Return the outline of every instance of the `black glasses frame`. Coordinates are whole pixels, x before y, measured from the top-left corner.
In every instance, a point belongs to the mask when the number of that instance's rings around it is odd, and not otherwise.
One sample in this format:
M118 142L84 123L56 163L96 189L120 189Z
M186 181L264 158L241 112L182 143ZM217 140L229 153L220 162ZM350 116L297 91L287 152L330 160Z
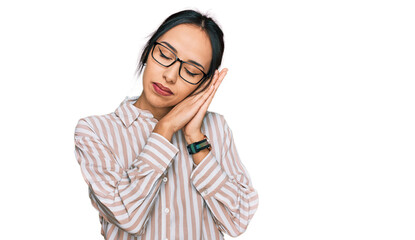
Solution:
M177 61L181 62L180 63L179 72L179 76L186 82L193 85L197 85L198 84L206 78L207 74L194 64L184 61L177 57L177 55L166 46L158 42L155 42L153 46L153 48L151 52L152 57L155 61L161 65L166 67L170 67L172 65ZM200 70L203 74L203 76L197 83L193 83L188 81L181 76L182 64L185 63L186 63L191 65L195 67ZM169 65L165 65L156 60L156 59L153 54L155 49L156 45L161 45L167 49L169 51L175 56L175 60L170 64Z

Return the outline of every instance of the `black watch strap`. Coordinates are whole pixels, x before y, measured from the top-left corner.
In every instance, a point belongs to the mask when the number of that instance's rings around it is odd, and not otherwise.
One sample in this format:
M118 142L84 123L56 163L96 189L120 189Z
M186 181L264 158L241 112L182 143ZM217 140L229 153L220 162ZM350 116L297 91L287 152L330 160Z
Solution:
M211 146L206 135L204 135L204 139L200 141L187 145L187 147L189 154L194 154L204 149L209 148L207 149L211 150Z

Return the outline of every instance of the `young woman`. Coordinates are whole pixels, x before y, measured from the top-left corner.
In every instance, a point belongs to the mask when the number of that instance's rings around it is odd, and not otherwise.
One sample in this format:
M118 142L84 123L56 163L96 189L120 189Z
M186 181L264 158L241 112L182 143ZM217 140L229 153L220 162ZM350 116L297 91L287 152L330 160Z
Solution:
M89 187L89 195L93 206L98 210L102 229L101 234L108 239L224 239L224 233L236 237L244 232L258 207L258 193L253 187L249 174L239 158L231 130L222 114L206 111L216 91L226 74L227 70L218 71L224 50L223 33L212 19L193 10L185 10L172 15L165 20L148 41L143 51L137 71L141 73L143 69L143 90L140 96L125 98L114 112L105 115L84 117L79 120L75 130L75 154L83 176Z

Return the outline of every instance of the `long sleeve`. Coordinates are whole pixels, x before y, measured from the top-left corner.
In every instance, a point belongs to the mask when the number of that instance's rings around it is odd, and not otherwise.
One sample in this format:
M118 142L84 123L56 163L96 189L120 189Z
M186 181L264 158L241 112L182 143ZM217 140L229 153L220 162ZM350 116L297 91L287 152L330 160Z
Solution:
M122 167L120 160L97 134L86 119L80 119L75 129L75 155L80 166L83 177L89 187L90 197L93 205L107 221L112 223L130 234L138 235L142 234L148 221L162 183L161 177L172 161L171 161L179 151L179 149L162 136L153 132L148 137L147 142L131 166L127 169Z
M249 174L240 160L234 141L232 132L223 116L221 117L223 128L223 146L219 146L221 149L219 158L215 157L212 151L194 168L190 177L193 184L205 200L219 229L232 237L238 236L244 232L258 207L258 193L253 187Z

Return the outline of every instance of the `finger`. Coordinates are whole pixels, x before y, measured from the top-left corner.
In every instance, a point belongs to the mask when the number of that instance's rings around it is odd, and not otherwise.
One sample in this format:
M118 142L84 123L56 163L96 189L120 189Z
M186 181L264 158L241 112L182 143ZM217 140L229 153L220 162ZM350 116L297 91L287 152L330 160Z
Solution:
M224 71L222 69L221 73L219 70L216 70L215 76L213 80L212 81L212 85L215 86L218 82L221 76L221 75Z
M215 72L213 76L212 75L212 79L207 87L203 92L202 94L198 94L198 95L202 95L198 98L194 100L198 101L202 99L205 100L211 93L213 89L214 91L214 84L217 80L219 74L218 70L215 70Z
M205 91L200 94L196 95L192 100L192 105L196 105L198 109L204 103L209 96L214 90L214 86L212 85L211 85Z
M190 102L194 103L198 101L203 98L205 94L210 94L209 89L210 91L210 86L208 86L207 89L200 93L192 95L193 96L188 97L189 101L192 101Z
M213 76L211 81L207 81L203 82L203 84L200 88L205 90L202 90L204 91L200 94L193 95L188 98L191 98L192 100L192 102L198 101L201 98L206 94L211 94L209 93L209 89L213 84L215 80L216 82L216 80L218 76L218 72L216 69L215 72ZM207 88L205 89L203 88Z
M205 98L207 99L201 99L203 100L199 101L200 105L198 109L198 111L195 116L197 118L203 119L203 118L205 115L209 105L212 100L214 94L213 93L214 88L212 85L210 88L209 86L210 94Z
M208 98L206 100L200 108L199 112L204 116L213 99L214 94L215 95L214 91L212 91Z
M212 90L215 91L215 85L217 82L219 78L219 70L215 70L215 72L208 86L203 92L202 94L193 95L191 99L192 103L194 104L199 101L204 101L209 97L212 92L210 88L214 88ZM225 69L222 70L222 74L225 71L227 71L226 67ZM204 84L206 85L208 81L207 80Z
M228 71L228 69L226 68L224 69L220 72L220 73L216 82L215 83L215 93L217 89L222 82Z
M206 92L204 97L204 101L208 101L205 99L210 99L210 102L206 105L208 106L212 100L213 96L215 95L216 91L226 74L228 70L229 69L223 69L219 75L219 70L216 70L215 75L215 82L210 85L209 91Z
M203 94L203 101L207 101L206 100L215 90L214 85L211 85L208 90L208 91L205 92L205 94Z
M229 69L223 69L219 76L219 72L220 71L216 70L214 78L215 81L212 80L212 83L209 88L209 91L205 92L204 97L204 98L199 101L201 105L198 110L198 111L195 116L195 117L202 118L205 116L206 112L212 101L216 91L221 82L224 78L228 70ZM207 94L207 99L206 97Z
M227 73L228 69L226 69L226 68L222 70L219 76L218 75L215 84L215 86L213 88L213 92L212 90L208 97L205 101L201 108L204 112L205 111L209 108L208 107L213 99L214 96L220 84L223 80Z
M211 78L211 81L208 80L203 82L203 83L201 87L201 88L210 87L210 86L214 81L217 74L216 75L217 71L216 69L215 71Z
M215 81L216 81L219 74L219 71L217 70L215 70L214 75L213 73L212 79L210 83L211 86Z
M217 70L216 69L210 81L206 81L206 83L204 87L206 87L205 93L206 92L207 92L212 85L214 85L215 81L217 80L218 74Z

